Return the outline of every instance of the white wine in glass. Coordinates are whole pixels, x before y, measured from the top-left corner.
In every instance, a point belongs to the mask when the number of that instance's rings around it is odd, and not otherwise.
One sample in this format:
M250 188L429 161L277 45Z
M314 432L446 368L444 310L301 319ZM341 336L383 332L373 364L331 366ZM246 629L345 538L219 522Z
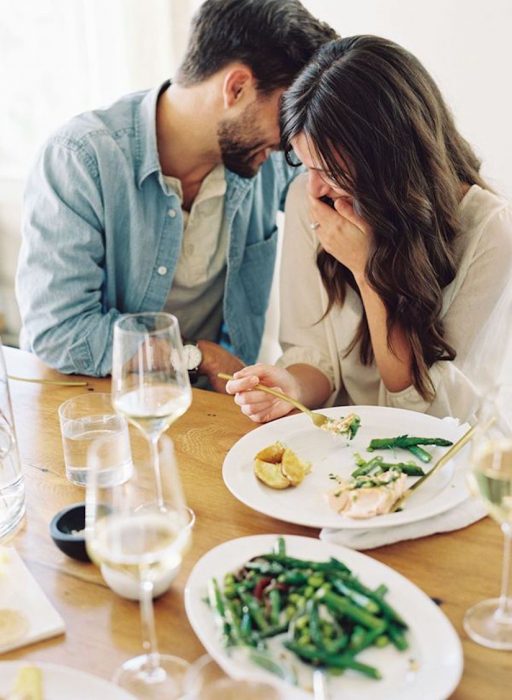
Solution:
M183 680L189 664L178 657L160 654L157 645L152 599L155 581L176 569L189 545L194 517L192 511L186 507L179 477L174 460L172 441L164 435L157 445L160 469L160 484L157 489L153 467L150 463L135 460L132 474L125 483L106 485L101 473L105 463L102 452L109 447L102 439L95 441L89 450L86 501L86 535L87 549L92 560L100 566L105 565L138 583L140 590L141 619L144 654L128 660L115 674L113 680L136 696L156 700L172 700L181 697Z
M158 441L163 432L189 408L192 396L188 372L185 365L178 320L170 314L162 312L124 315L114 323L112 377L112 402L116 411L124 416L144 434L150 445L157 488L159 484Z
M484 428L476 433L472 458L473 466L469 479L471 491L482 499L488 510L491 517L499 523L504 536L504 550L501 591L500 597L483 601L475 605L467 611L464 620L464 627L469 636L478 643L491 648L506 650L512 650L512 612L511 567L512 531L512 429L502 414L498 414Z

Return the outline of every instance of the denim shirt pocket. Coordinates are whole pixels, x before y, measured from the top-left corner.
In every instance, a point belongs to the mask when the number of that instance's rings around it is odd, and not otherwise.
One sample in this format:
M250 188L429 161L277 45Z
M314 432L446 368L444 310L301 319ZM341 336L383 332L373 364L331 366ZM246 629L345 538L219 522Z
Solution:
M247 246L239 270L239 276L251 310L258 315L264 315L266 311L274 272L279 229L275 226L269 237L264 240Z

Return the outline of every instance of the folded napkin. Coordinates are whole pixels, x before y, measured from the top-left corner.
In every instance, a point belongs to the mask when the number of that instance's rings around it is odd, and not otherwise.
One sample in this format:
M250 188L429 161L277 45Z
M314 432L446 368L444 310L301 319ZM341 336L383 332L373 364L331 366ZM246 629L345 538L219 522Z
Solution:
M0 655L8 651L63 633L65 629L64 620L49 601L45 594L16 551L13 547L0 547Z
M358 550L370 549L405 540L421 538L429 535L461 529L474 523L486 516L487 511L484 505L478 501L468 497L462 503L443 513L413 523L370 529L364 529L364 521L361 521L361 530L323 528L320 533L320 539L329 542L346 546Z

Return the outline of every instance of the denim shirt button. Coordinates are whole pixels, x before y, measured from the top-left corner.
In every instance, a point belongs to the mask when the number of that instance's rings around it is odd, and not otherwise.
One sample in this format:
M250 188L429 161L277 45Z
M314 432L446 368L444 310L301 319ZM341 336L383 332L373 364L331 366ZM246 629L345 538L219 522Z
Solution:
M166 266L159 266L157 270L158 274L162 276L166 275L168 270Z
M177 214L176 210L172 208L168 210L168 216L172 218L175 218Z

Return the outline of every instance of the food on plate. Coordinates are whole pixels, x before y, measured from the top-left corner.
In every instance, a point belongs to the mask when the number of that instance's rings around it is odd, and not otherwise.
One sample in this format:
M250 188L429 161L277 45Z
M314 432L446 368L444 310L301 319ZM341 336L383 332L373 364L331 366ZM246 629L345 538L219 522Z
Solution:
M327 420L321 425L321 429L325 431L338 436L346 434L351 441L356 435L361 423L361 419L357 414L351 413L345 417L335 418Z
M406 490L407 475L399 469L392 467L388 470L372 475L365 474L345 480L340 477L332 475L337 483L335 488L326 495L330 507L341 515L352 518L362 519L390 513L397 502Z
M25 636L29 630L30 626L29 621L23 612L15 609L6 608L0 610L0 652L4 648L9 646L17 642Z
M425 472L422 467L411 461L394 463L385 463L383 457L379 455L374 457L367 461L357 452L354 456L357 467L351 474L352 477L365 476L371 476L380 474L391 469L397 469L408 476L423 476Z
M277 489L284 489L290 486L295 486L299 485L311 470L311 465L303 461L290 449L280 442L276 442L271 445L264 448L255 455L254 462L254 471L258 479L272 488Z
M352 669L373 679L382 678L379 669L357 660L357 656L362 650L372 646L379 648L392 644L400 651L408 649L407 624L385 599L387 591L386 586L368 587L344 564L335 558L320 563L287 556L284 538L279 538L275 551L257 556L246 562L236 571L225 574L222 586L214 577L209 582L208 601L225 645L253 649L255 654L249 656L253 661L276 673L284 666L293 668L298 659L310 665L323 667L334 672L345 669Z
M431 461L432 455L421 447L421 445L450 446L454 443L449 440L441 438L415 437L405 435L389 438L380 438L372 440L367 448L369 452L379 449L392 449L399 448L406 449L422 461L427 463Z
M266 462L262 460L256 459L254 461L254 471L258 479L259 479L268 486L274 489L286 489L292 484L287 477L282 472L280 463L276 463Z
M15 681L13 689L7 696L6 700L43 700L43 678L41 669L36 666L24 666L19 669Z

